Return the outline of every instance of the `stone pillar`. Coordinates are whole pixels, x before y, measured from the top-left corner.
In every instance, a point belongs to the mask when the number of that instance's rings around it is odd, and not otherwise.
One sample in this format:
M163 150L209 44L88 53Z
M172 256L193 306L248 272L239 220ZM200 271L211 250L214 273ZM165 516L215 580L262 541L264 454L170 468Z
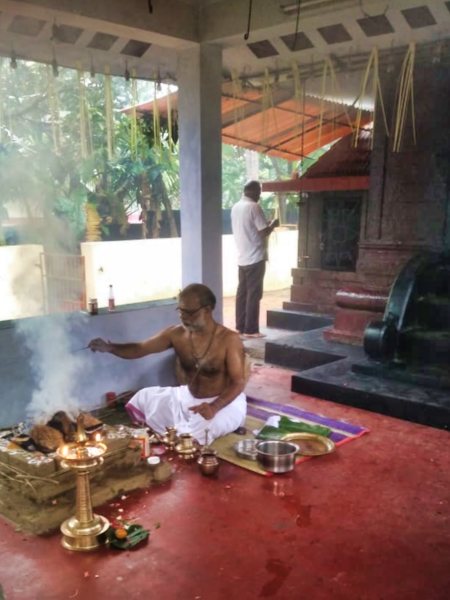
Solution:
M183 286L196 282L203 283L209 286L217 296L216 318L222 321L222 200L221 177L221 97L222 59L221 50L217 45L202 44L179 53L178 62L178 111L180 150L180 169L182 276Z
M420 62L414 66L414 79L416 135L417 144L413 143L411 113L408 113L404 140L399 152L392 152L392 134L388 139L385 134L381 114L378 115L371 161L371 176L367 216L364 228L364 237L361 241L357 269L362 278L383 286L390 285L401 268L410 257L422 250L442 250L449 242L449 225L448 218L450 186L449 170L450 158L450 112L447 107L450 93L450 67L439 60L435 51L430 50L426 53L421 53ZM385 105L389 111L388 119L393 133L396 86L399 80L399 64L395 72L381 74ZM449 53L449 45L445 44L446 52Z

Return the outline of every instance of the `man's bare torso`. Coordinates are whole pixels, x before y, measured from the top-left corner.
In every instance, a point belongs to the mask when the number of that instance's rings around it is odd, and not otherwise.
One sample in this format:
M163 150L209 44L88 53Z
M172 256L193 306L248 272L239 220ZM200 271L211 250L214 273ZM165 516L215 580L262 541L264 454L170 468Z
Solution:
M173 329L171 337L173 347L176 353L183 375L191 393L197 398L205 398L217 396L223 391L228 382L226 358L230 336L236 334L218 324L213 337L196 335L182 326L178 326Z

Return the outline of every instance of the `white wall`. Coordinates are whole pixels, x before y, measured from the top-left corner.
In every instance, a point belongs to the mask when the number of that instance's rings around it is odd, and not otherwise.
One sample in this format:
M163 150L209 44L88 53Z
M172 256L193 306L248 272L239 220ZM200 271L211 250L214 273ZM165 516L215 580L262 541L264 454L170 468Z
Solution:
M292 283L291 270L297 266L297 250L298 230L278 228L272 233L269 239L268 253L269 257L264 280L264 290L269 291L289 288ZM223 259L223 283L224 297L234 296L237 288L238 280L238 272L235 243L232 235L224 235L222 239Z
M97 298L99 307L107 307L109 283L113 285L116 305L143 302L156 299L175 297L181 287L181 247L180 238L163 238L165 239L138 240L109 242L90 242L81 244L81 253L85 258L86 286L87 299L92 298Z
M108 305L108 287L110 283L114 286L116 305L175 297L181 288L181 238L163 239L140 240L113 242L90 242L81 244L81 251L85 258L87 298L96 297L101 308ZM291 285L291 269L297 265L297 230L279 228L273 232L269 241L269 257L264 284L264 289L268 291L287 288ZM235 245L232 235L223 235L222 239L223 293L225 297L234 295L237 287L237 266Z
M108 285L113 283L116 305L130 304L175 297L181 288L181 238L108 242L91 242L81 244L81 252L85 259L87 298L96 297L101 308L108 305ZM42 314L43 304L41 274L39 257L42 247L37 245L0 246L0 321ZM288 288L291 284L291 269L297 265L297 230L279 228L273 232L269 241L269 257L264 284L265 291ZM236 251L232 235L224 235L222 239L223 281L224 296L234 296L237 286L237 274Z

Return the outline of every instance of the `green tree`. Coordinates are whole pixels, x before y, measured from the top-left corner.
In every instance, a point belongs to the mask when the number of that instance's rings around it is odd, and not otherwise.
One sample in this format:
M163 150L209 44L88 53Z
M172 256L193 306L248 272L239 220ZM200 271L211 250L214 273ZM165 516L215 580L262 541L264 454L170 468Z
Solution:
M13 203L26 213L30 222L34 220L34 237L43 237L36 223L48 223L50 218L63 223L63 229L71 228L75 240L83 240L86 228L85 207L87 202L94 205L100 219L101 230L105 234L112 225L118 225L123 234L127 227L127 213L132 206L140 205L143 217L143 237L158 235L159 229L157 217L149 229L149 216L154 213L161 214L161 205L169 219L172 236L177 233L171 210L174 194L179 195L175 174L178 164L166 135L162 138L161 148L155 149L151 124L144 121L139 131L137 147L132 150L130 146L130 118L122 109L133 102L130 83L121 78L112 78L113 125L116 150L114 158L108 158L106 149L107 123L105 116L105 77L83 73L81 83L77 71L60 68L57 79L46 65L18 61L16 69L11 69L4 60L0 66L1 139L0 154L0 184L3 190L0 199L3 215L7 214L7 206ZM80 111L81 98L86 112Z

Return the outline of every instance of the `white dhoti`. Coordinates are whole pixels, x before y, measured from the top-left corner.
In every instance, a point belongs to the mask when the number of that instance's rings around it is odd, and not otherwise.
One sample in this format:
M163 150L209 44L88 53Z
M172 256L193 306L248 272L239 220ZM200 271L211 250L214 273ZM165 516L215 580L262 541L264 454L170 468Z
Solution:
M211 403L218 397L204 398L196 398L190 393L189 388L185 385L176 387L164 387L156 386L142 389L134 395L126 405L126 409L133 421L146 424L159 434L164 434L167 426L174 426L178 433L189 433L201 444L205 444L205 430L208 429L208 442L234 431L244 424L246 415L246 397L244 393L239 394L232 402L223 408L210 420L205 419L199 414L193 412L188 408L205 402Z

